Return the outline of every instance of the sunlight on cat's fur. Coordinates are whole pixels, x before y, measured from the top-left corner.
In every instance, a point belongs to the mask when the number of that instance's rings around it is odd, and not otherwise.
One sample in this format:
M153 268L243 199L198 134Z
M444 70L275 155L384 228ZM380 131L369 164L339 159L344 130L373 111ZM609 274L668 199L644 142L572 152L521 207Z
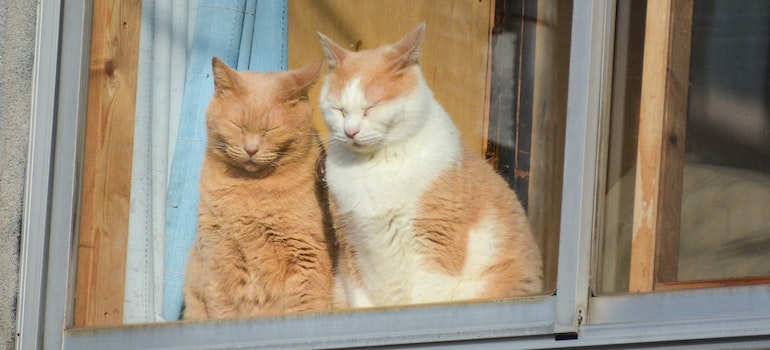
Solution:
M206 114L208 142L201 173L198 236L189 256L184 293L184 319L199 319L264 316L299 312L328 311L331 305L333 240L328 219L328 202L322 182L323 150L312 124L308 90L319 75L322 63L315 62L297 70L269 73L237 72L215 57L212 62L215 90Z
M321 90L320 108L330 132L326 167L331 205L339 246L339 270L335 277L335 303L341 307L381 306L487 298L501 298L539 293L542 288L542 256L533 237L524 211L515 194L489 164L462 145L458 131L447 114L434 98L422 75L419 64L420 46L425 27L421 24L396 43L358 52L347 51L319 32L329 71Z

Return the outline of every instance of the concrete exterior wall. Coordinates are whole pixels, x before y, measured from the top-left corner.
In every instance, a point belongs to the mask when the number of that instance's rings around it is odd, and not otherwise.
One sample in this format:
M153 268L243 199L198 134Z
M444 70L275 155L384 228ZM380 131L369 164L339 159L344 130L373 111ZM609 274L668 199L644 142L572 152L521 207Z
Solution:
M17 301L19 274L19 260L23 197L29 133L33 60L37 12L37 0L1 0L0 5L0 349L13 349L15 344Z

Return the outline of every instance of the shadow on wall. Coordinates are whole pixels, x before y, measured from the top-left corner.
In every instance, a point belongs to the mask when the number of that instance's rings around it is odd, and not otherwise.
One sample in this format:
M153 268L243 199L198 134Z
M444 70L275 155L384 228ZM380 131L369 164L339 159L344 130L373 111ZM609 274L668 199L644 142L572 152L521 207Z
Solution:
M689 105L686 142L686 153L689 160L710 164L757 170L770 173L770 2L759 0L745 1L709 0L694 2Z

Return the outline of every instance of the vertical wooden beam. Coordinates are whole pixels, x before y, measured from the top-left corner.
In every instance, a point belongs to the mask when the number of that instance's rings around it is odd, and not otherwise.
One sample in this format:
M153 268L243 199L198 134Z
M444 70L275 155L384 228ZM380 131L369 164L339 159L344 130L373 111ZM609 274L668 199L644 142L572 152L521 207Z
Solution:
M80 232L74 325L79 326L94 326L117 325L122 324L123 314L126 251L131 181L136 85L141 14L141 0L106 0L94 2L92 29L91 60L81 201Z
M654 283L676 281L678 273L679 238L681 222L682 198L686 128L688 105L693 0L675 0L673 7L667 78L665 92L667 97L664 124L662 164L665 170L660 180L661 192L666 195L659 197L659 207L664 216L658 218Z
M640 115L632 246L629 288L630 292L648 292L654 290L655 283L675 281L678 268L678 251L687 104L689 74L690 42L692 22L692 0L649 0L647 9L643 76Z

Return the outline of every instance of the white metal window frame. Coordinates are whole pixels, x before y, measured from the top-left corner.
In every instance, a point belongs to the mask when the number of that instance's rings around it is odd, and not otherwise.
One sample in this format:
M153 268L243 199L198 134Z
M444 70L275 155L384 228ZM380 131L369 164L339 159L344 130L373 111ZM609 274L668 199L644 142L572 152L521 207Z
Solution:
M592 242L597 214L597 176L601 167L599 141L606 133L604 119L608 104L615 3L608 0L583 0L574 2L572 33L557 293L551 296L487 302L420 306L285 317L211 322L172 322L104 328L72 329L78 214L90 47L91 1L39 0L26 192L25 193L17 349L91 349L299 348L402 347L435 348L595 348L668 347L699 348L770 348L770 285L596 297L589 294Z

